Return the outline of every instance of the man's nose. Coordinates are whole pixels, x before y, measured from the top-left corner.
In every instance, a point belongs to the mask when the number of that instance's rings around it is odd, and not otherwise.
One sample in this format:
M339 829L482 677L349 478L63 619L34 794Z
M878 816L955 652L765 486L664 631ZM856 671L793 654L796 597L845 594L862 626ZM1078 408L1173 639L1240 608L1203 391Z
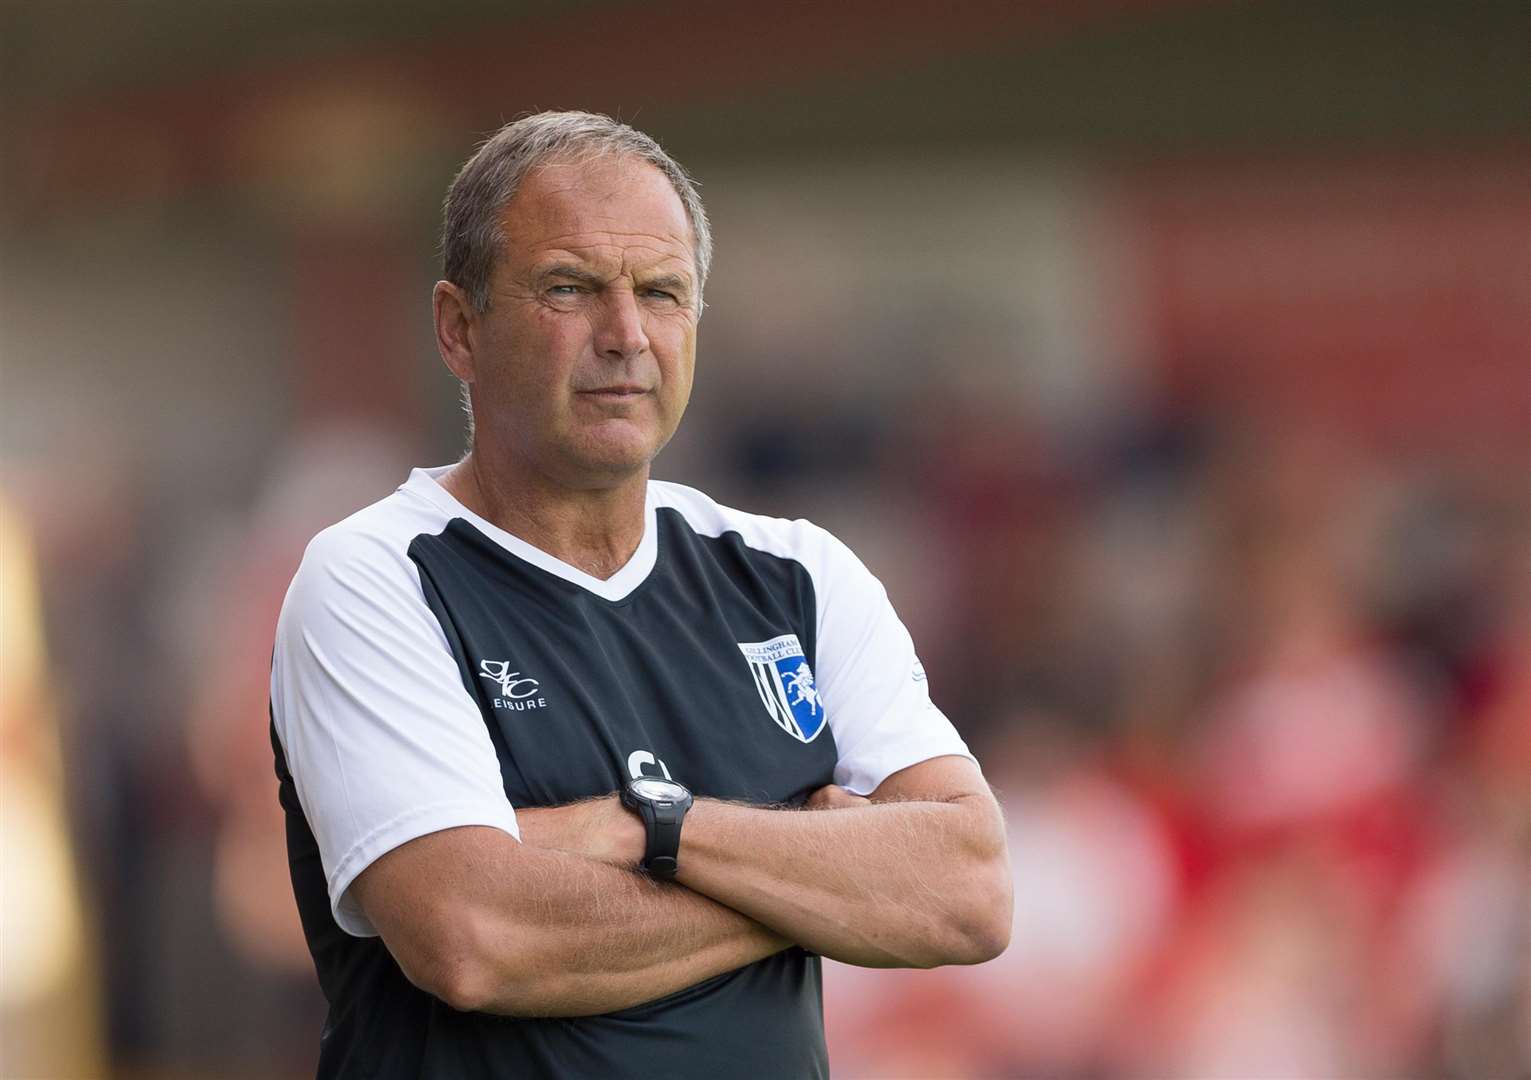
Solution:
M602 305L594 343L597 350L602 356L612 359L625 360L639 355L650 347L643 323L643 314L632 291L614 288L607 291Z

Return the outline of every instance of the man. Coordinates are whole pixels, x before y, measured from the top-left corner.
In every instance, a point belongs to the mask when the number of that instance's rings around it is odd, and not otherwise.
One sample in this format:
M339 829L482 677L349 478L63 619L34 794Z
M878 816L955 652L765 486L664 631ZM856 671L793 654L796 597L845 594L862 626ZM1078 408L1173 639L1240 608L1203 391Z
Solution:
M711 239L693 182L649 137L599 115L545 112L510 124L485 143L454 180L445 206L445 276L433 294L438 349L469 395L472 449L457 466L417 471L394 494L320 534L309 547L279 619L272 678L273 732L295 891L329 1009L319 1067L320 1076L827 1076L818 956L874 967L976 963L998 955L1008 941L1012 897L1000 814L966 746L931 701L911 642L878 583L847 549L817 527L728 510L692 489L649 480L650 463L675 430L688 399Z

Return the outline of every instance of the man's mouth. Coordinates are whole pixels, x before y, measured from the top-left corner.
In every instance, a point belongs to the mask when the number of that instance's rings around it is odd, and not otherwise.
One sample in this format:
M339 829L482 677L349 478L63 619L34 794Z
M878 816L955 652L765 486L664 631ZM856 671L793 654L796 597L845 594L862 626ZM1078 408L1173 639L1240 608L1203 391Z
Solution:
M649 389L639 386L622 384L612 386L595 388L578 392L582 395L616 400L634 398L647 394Z

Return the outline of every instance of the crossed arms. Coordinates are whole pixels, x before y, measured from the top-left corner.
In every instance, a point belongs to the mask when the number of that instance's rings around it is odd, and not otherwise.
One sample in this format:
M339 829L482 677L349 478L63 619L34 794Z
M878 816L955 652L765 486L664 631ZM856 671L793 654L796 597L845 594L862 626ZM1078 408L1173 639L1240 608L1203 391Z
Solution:
M1000 811L975 764L964 758L946 755L894 772L866 799L832 786L819 790L802 811L756 808L699 798L684 823L679 875L674 883L659 884L634 870L644 851L643 825L612 796L567 806L519 811L522 841L490 827L456 827L416 838L380 857L353 881L352 892L411 981L458 1009L531 1016L590 1016L643 1003L771 955L794 944L851 965L925 967L990 960L1008 945L1012 910L1011 879Z

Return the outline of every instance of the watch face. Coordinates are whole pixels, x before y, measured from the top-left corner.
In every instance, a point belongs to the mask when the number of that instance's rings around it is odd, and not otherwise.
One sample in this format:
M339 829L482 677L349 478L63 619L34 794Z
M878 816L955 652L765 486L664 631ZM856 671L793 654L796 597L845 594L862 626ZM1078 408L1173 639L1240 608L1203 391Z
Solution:
M686 788L675 782L663 779L646 777L633 780L630 786L634 793L645 799L657 801L670 801L679 802L684 800L688 793Z

